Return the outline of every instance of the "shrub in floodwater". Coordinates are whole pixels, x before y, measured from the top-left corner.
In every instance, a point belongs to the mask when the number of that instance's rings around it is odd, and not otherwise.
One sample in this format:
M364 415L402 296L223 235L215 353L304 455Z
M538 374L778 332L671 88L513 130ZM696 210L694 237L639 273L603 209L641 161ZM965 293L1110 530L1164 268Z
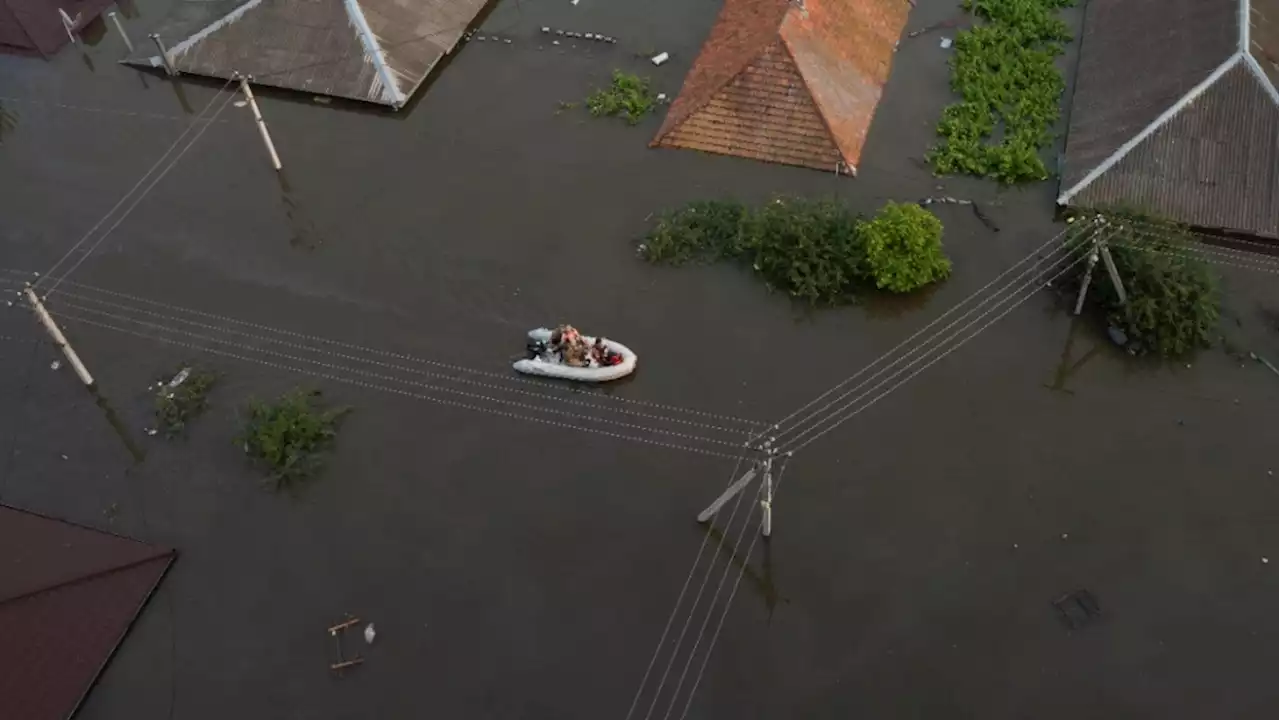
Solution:
M1177 357L1213 344L1219 316L1220 298L1217 278L1206 263L1194 256L1194 240L1186 229L1174 223L1127 215L1109 215L1104 231L1109 248L1127 295L1128 304L1122 304L1116 290L1100 261L1087 295L1088 302L1106 322L1124 332L1128 349L1135 354L1149 354L1167 358ZM1079 231L1070 242L1077 245L1091 242L1092 234Z
M207 398L218 378L217 374L193 365L185 364L157 380L155 407L157 431L163 433L166 438L174 438L185 432L187 424L207 409Z
M287 393L270 403L252 399L248 403L248 421L238 439L247 454L266 468L268 475L267 481L276 489L294 485L314 475L323 466L322 455L334 442L341 419L351 410L347 407L327 408L322 405L320 391L298 390Z
M587 107L593 117L605 117L622 116L631 126L639 123L643 116L654 109L656 102L656 96L651 90L650 81L637 75L624 73L614 69L610 87L596 90L586 100Z
M848 302L860 290L874 288L903 293L946 277L951 267L941 248L942 225L931 212L910 204L889 204L873 219L865 222L834 200L779 198L753 209L732 201L699 201L660 216L640 247L640 256L649 262L678 265L693 261L728 259L747 261L768 285L817 306Z

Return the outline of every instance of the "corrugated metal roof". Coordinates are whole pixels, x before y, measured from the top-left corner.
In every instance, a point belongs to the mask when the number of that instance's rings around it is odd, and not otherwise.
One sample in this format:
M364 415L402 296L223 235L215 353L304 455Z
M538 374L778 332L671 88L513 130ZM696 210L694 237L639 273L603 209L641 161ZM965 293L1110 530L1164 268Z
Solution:
M252 76L254 83L399 107L405 103L444 55L452 51L466 29L490 0L213 0L179 0L174 10L156 30L169 48L171 62L179 72L228 79L237 73ZM125 62L159 68L163 62L155 52L147 48Z
M1271 238L1277 237L1277 96L1273 78L1258 70L1249 31L1266 18L1238 0L1091 0L1087 7L1076 88L1071 107L1059 202L1074 206L1129 205L1185 224L1250 233Z
M653 143L657 146L691 148L834 171L841 162L848 171L856 167L882 89L888 78L893 52L911 8L901 0L811 0L794 4L785 0L728 0Z
M73 714L172 561L172 551L0 505L0 639L0 708L5 716L30 720L64 720Z
M1244 63L1239 61L1223 77L1089 185L1073 200L1073 204L1096 207L1124 203L1188 225L1239 231L1270 237L1277 237L1277 201L1280 196L1276 163L1279 128L1276 105Z
M1148 126L1234 53L1238 43L1238 0L1090 0L1086 8L1062 174L1062 186L1068 189Z

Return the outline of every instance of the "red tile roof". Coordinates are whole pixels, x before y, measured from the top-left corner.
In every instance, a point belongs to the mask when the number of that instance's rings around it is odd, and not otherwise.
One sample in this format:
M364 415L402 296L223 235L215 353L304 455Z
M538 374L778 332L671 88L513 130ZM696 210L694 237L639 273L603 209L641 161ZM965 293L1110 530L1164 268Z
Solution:
M73 714L172 561L175 552L0 505L0 650L0 696L5 716L30 720L63 720Z
M888 79L892 55L910 9L906 0L728 0L652 145L664 147L681 147L829 170L841 163L850 171L856 167L881 91Z

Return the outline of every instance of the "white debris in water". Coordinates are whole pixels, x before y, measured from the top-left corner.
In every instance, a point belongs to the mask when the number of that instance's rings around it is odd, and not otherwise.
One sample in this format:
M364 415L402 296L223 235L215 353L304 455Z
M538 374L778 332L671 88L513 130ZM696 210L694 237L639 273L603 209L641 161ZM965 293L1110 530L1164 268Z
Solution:
M667 95L664 93L659 93L657 96L657 101L662 102L667 100Z
M550 28L544 25L541 29L542 34L543 33L548 33L550 32Z
M50 363L50 369L55 371L60 369L61 365L60 361L55 360Z
M669 58L669 54L666 52L662 52L650 59L655 66L659 66L665 63Z
M240 100L233 103L234 106L238 108L244 108L249 104L244 100Z
M1261 560L1263 564L1267 564L1269 563L1269 559L1266 557L1262 557Z
M373 623L369 623L364 630L364 638L367 644L371 644L375 641L376 634Z
M1068 535L1067 533L1063 533L1060 538L1064 540L1068 539Z
M949 49L952 44L952 39L948 37L943 37L940 41L940 48L945 49Z
M158 434L158 430L154 428L146 428L145 433L149 436L154 436Z

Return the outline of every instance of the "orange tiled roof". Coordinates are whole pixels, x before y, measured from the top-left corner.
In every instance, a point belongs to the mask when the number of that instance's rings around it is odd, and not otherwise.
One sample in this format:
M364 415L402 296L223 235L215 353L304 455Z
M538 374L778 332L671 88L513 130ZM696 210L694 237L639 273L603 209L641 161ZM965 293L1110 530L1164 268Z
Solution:
M892 55L911 8L904 0L787 0L728 0L652 145L664 147L682 147L833 171L841 161L850 172L856 167L881 91L888 79Z

